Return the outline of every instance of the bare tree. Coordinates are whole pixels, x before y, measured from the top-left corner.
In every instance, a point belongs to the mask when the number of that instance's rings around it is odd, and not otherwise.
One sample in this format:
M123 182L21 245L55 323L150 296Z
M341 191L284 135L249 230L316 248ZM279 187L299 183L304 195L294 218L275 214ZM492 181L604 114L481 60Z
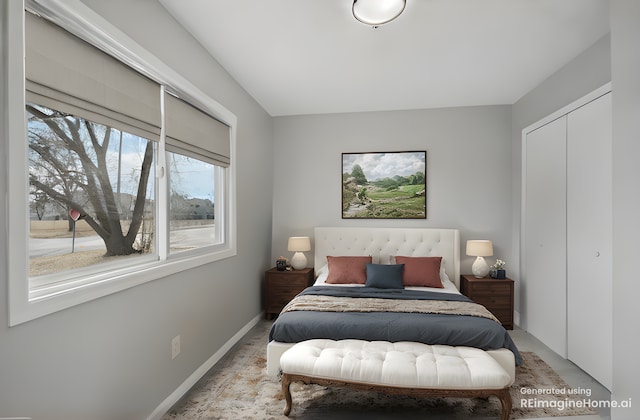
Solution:
M31 182L32 205L38 202L45 202L42 208L43 214L38 216L42 219L49 203L56 205L62 210L63 214L68 214L70 209L68 201L72 201L79 189L79 175L82 171L77 168L77 161L74 157L72 152L67 149L63 142L59 139L49 130L40 130L33 128L29 131L30 145L30 177L39 179L40 183L56 190L68 198L67 202L57 200ZM68 231L72 230L72 219L69 218ZM52 158L55 153L55 159Z
M46 211L47 205L50 201L49 196L45 193L41 191L37 191L32 192L33 199L30 205L31 210L35 212L38 218L38 220L42 220Z
M143 251L134 247L137 235L142 224L149 177L153 160L153 142L147 141L141 165L136 197L132 215L132 219L127 232L123 232L118 201L109 177L108 154L109 144L113 129L75 116L36 105L26 104L30 123L29 134L29 146L33 154L30 175L30 183L37 190L45 193L54 200L68 208L78 210L81 216L88 224L104 241L108 255L125 255Z

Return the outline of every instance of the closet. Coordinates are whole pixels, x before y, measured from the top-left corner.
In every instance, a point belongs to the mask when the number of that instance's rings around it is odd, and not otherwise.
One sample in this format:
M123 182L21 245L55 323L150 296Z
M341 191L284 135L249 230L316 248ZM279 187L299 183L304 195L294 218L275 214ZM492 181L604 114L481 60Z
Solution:
M573 362L611 390L612 374L612 152L611 92L607 86L564 108L523 131L523 213L522 228L523 250L522 273L526 329L557 353Z

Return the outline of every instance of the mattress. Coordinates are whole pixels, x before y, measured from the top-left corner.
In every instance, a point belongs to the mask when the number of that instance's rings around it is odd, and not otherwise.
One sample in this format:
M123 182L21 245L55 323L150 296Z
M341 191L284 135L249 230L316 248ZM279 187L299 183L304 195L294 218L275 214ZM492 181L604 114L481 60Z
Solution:
M347 311L299 310L281 313L272 326L268 340L283 343L294 343L311 339L323 338L336 340L347 339L357 339L371 341L388 341L392 342L407 341L455 346L466 346L489 350L504 348L514 353L516 364L520 364L522 360L517 348L507 331L496 320L473 315L436 313L415 313L409 308L393 312ZM406 301L406 306L410 307L413 301L453 302L472 302L456 290L450 293L441 289L422 288L409 290L403 289L388 291L358 286L327 286L320 282L302 292L303 297L309 295L346 297L350 299L397 299Z

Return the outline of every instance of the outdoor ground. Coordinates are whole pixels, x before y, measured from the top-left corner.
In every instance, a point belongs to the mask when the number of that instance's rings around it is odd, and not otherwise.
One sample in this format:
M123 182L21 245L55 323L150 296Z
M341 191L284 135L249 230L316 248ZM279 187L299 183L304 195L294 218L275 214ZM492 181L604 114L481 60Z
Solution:
M30 276L36 276L89 266L91 265L114 260L116 258L123 258L121 257L104 257L105 250L92 250L90 251L83 251L60 255L36 257L30 259Z
M31 277L54 273L62 271L84 267L105 262L113 261L118 258L125 258L130 256L105 256L105 250L87 250L57 255L30 257L29 274ZM68 229L69 225L67 220L53 220L51 221L31 221L30 232L30 237L39 239L60 238L72 238L73 232ZM75 238L94 236L97 235L92 228L81 219L76 224Z
M125 258L135 258L141 255L137 253L127 256L105 256L106 250L103 240L82 220L76 222L74 239L73 231L69 231L68 220L40 221L31 221L30 232L31 241L30 245L29 272L30 277L35 277L118 260ZM210 245L214 234L214 221L209 219L187 220L170 221L171 235L170 248L172 253L180 252L198 247ZM129 227L129 222L124 220L120 222L125 232Z

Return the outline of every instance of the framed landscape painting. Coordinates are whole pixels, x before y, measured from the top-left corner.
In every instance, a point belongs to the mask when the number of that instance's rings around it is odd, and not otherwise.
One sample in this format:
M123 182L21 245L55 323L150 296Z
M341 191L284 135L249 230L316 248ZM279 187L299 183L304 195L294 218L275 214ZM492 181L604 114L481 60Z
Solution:
M426 219L426 151L400 152L342 153L342 219L362 218L367 219Z

